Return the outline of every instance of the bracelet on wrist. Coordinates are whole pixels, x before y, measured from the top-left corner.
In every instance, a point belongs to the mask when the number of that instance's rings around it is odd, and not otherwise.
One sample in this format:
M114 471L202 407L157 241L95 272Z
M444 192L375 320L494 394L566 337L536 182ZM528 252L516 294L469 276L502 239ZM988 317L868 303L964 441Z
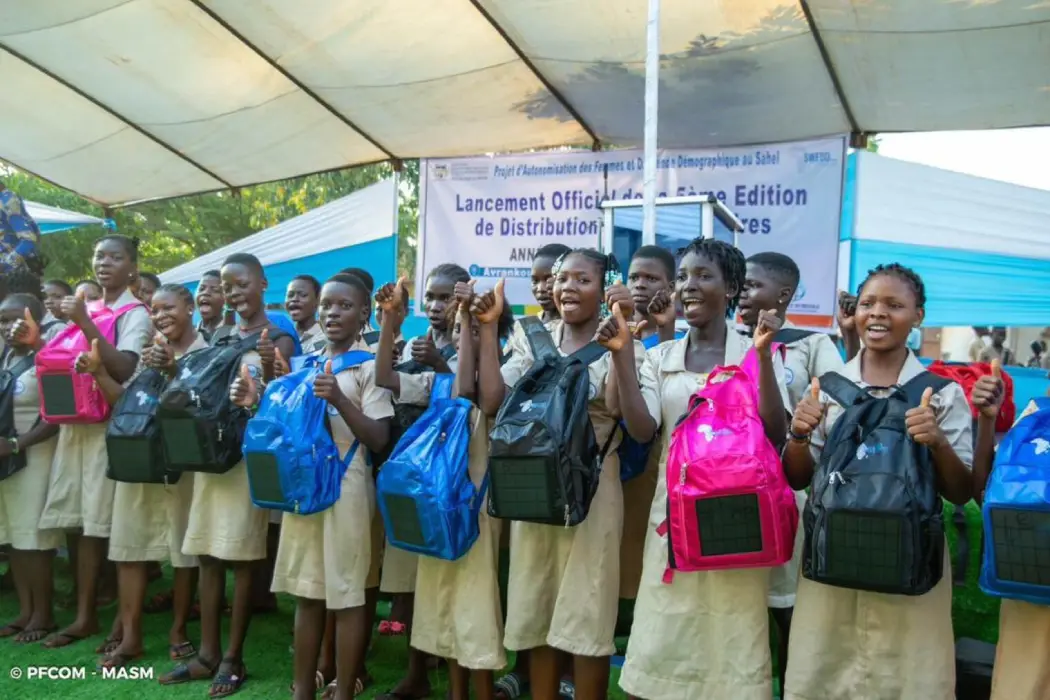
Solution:
M788 437L790 441L800 444L808 444L810 441L810 434L802 435L795 433L793 430L789 429L788 433Z
M11 454L16 455L20 453L20 448L18 438L14 437L9 437L8 441L11 447Z

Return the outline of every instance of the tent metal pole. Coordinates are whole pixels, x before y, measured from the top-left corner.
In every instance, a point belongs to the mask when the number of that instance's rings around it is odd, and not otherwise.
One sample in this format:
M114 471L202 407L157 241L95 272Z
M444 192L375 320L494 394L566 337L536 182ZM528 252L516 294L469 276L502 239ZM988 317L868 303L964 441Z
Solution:
M643 172L643 220L642 243L646 245L654 245L656 240L657 152L658 134L660 46L660 0L649 0L648 5L644 108L644 149Z

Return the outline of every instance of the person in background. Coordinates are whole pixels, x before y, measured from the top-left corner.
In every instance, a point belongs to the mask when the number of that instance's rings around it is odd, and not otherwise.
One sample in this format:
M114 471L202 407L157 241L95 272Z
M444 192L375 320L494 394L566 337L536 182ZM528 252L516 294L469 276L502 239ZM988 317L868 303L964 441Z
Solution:
M752 256L746 260L746 276L739 306L742 321L753 334L762 311L773 311L782 322L782 329L796 328L787 318L787 310L794 297L800 281L800 272L796 263L788 256L773 252L764 252ZM844 367L842 357L827 335L819 332L785 344L786 350L784 358L786 388L789 402L786 406L795 406L804 398L812 380L832 371L841 372ZM777 656L780 687L783 688L788 658L788 643L804 537L804 528L798 528L793 555L789 563L771 570L768 605L777 628ZM806 501L805 490L795 491L796 502L801 513Z
M979 362L981 355L991 342L989 326L973 326L972 328L976 336L975 340L971 343L968 354L970 362Z
M40 231L36 223L26 210L24 200L0 182L0 276L5 276L22 267L26 267L38 275L42 274L43 266L39 251Z
M1046 351L1043 341L1037 340L1030 343L1030 348L1032 355L1026 364L1026 367L1033 368L1041 367L1043 360L1043 356Z
M93 280L86 279L77 282L74 286L74 296L80 296L83 289L83 297L86 302L100 301L103 297L103 291L99 283Z
M1012 366L1017 364L1013 351L1005 346L1007 331L1006 327L994 327L990 333L990 343L979 354L978 361L984 363L989 363L994 359L998 359L1003 366Z
M0 460L18 452L25 454L27 463L21 470L0 481L0 544L10 545L10 568L19 605L19 615L0 629L0 638L11 637L19 644L38 642L57 629L53 614L53 565L55 550L64 542L61 530L42 530L37 526L45 503L59 426L42 422L39 417L40 400L33 357L41 345L41 334L38 325L43 317L43 308L36 296L17 293L6 296L0 304L0 333L8 345L0 354L0 369L16 373L6 390L13 392L13 434L0 439Z
M845 291L840 291L836 311L836 321L838 326L842 348L841 356L847 362L860 353L861 344L855 320L857 297Z
M196 305L200 320L196 329L209 343L216 339L217 334L227 335L234 326L232 315L226 309L220 274L219 270L209 270L202 275L198 284L196 292Z
M73 296L74 292L73 288L63 280L57 279L51 279L43 283L42 290L44 297L43 301L46 311L41 327L42 335L45 345L67 325L68 321L61 314L61 300L68 296Z
M676 263L673 255L662 247L650 245L640 247L632 257L627 278L627 285L636 309L633 321L637 324L645 323L636 334L647 350L660 343L680 337L685 334L675 332L675 318L673 298Z
M138 287L137 296L148 307L152 305L152 298L156 291L161 285L161 281L156 274L148 272L140 272L138 276Z
M319 280L309 275L303 274L293 277L286 289L285 308L289 316L295 324L296 334L300 341L304 352L308 354L322 350L327 346L327 340L317 319L317 312L321 287Z

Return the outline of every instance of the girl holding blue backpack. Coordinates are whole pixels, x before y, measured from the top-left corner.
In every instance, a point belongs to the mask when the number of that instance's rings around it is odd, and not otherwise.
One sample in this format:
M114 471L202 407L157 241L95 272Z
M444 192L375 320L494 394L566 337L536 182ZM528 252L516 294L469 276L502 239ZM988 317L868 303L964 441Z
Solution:
M669 572L671 539L658 530L669 518L668 456L677 423L691 412L693 396L707 385L715 367L743 365L750 353L757 353L757 411L760 424L753 426L774 446L781 443L786 429L786 392L779 355L772 352L771 341L778 327L771 311L762 317L754 341L734 331L729 321L737 306L745 281L745 260L739 249L714 239L695 239L683 250L677 269L675 292L689 330L683 338L650 349L643 370L643 380L656 386L662 415L664 449L661 456L659 480L649 515L641 581L620 686L633 697L649 700L767 700L772 694L771 669L766 602L769 568L748 568ZM716 436L708 432L708 444Z
M854 321L864 347L842 372L813 380L811 391L795 410L783 459L784 469L793 488L813 487L806 511L806 544L791 631L785 700L834 700L868 694L903 700L952 700L955 696L955 669L950 560L941 522L942 497L959 505L971 499L972 415L962 388L954 382L939 382L927 372L906 344L911 331L922 324L926 295L921 278L907 267L893 264L875 267L859 287ZM864 413L880 423L856 423L847 435L834 432L836 423ZM916 464L905 489L895 485L900 464ZM843 388L846 379L854 399L844 405L830 395ZM862 499L865 507L838 506L845 498ZM907 509L879 505L907 497ZM906 527L913 535L905 544L900 543ZM938 556L944 563L930 562L927 556ZM922 390L921 400L911 397Z

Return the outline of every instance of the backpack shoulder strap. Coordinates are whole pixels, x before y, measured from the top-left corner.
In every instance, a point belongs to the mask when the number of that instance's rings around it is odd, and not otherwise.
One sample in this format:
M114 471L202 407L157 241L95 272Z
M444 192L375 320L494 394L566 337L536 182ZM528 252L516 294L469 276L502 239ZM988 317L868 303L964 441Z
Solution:
M536 361L549 357L558 357L558 350L549 331L538 318L531 316L525 316L519 322L529 343L533 356Z
M954 382L952 380L927 371L923 371L901 386L900 388L911 405L919 405L922 399L922 395L927 388L932 388L935 394Z
M591 342L579 349L570 356L570 358L577 360L586 366L591 364L599 359L609 351L609 350L595 341Z
M786 328L777 332L774 337L774 342L785 344L790 344L816 334L817 332L794 328Z
M451 374L435 374L431 391L430 400L432 404L435 399L449 399L451 396L455 375Z
M1032 399L1032 401L1035 405L1036 411L1042 411L1050 409L1050 397L1043 396Z
M332 365L332 374L338 374L346 370L360 365L370 360L374 360L375 356L371 353L361 350L352 350L341 354L331 359Z
M142 302L133 302L112 310L115 316L119 317L135 308L139 307L146 308Z
M836 372L827 372L819 378L820 388L843 407L849 407L856 403L865 396L866 392L853 382Z
M362 339L366 344L370 345L374 345L378 340L380 335L380 331L370 331L362 334Z

